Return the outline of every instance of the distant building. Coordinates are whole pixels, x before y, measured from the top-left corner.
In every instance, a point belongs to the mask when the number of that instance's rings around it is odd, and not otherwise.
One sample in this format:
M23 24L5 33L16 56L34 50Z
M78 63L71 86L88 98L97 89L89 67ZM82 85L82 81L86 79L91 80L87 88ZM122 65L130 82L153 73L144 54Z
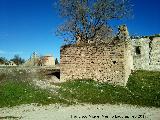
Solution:
M13 61L9 61L7 66L17 66Z
M55 61L52 55L46 55L42 57L42 65L45 66L54 66L55 65Z
M30 58L30 59L26 61L23 65L26 66L54 66L55 65L55 61L53 56L48 54L48 55L43 56L39 57L35 51Z
M3 64L0 62L0 66L17 66L13 61L9 61Z

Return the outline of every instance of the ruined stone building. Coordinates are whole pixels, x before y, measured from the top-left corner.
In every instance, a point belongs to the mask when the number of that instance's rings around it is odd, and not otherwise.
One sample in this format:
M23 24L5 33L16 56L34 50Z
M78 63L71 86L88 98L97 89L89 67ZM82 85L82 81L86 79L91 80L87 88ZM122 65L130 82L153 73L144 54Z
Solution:
M134 69L137 70L141 69L144 70L160 70L160 37L152 36L153 37L149 37L143 38L144 37L133 39L132 38L133 52L133 57L134 63L133 61L134 67Z
M152 37L133 39L130 38L129 35L127 28L125 25L123 25L119 27L119 32L117 36L113 42L109 44L110 43L104 43L97 45L92 44L80 45L80 41L78 41L78 45L76 44L72 45L64 46L61 47L60 56L60 62L61 80L63 81L77 79L91 79L102 82L106 82L120 85L125 86L131 73L131 70L140 70L138 69L147 70L160 70L160 37Z
M127 29L125 29L125 26L122 26L118 37L122 37L124 40L119 40L119 38L116 38L116 44L112 43L108 44L109 43L103 43L96 45L92 44L80 45L75 45L70 45L61 47L60 66L61 76L61 80L80 79L91 79L102 82L107 82L111 83L125 86L129 77L129 76L133 67L133 59L131 47L132 49L132 47L126 40L128 37ZM121 35L125 35L124 37Z
M98 46L94 46L90 45L86 46L82 46L76 47L78 46L72 46L62 47L61 50L61 61L60 65L61 71L61 80L78 79L91 79L102 82L106 82L113 83L121 85L125 85L131 72L131 70L132 64L130 63L132 60L131 52L128 45L122 43L124 42L120 43L115 46L106 44L102 44Z

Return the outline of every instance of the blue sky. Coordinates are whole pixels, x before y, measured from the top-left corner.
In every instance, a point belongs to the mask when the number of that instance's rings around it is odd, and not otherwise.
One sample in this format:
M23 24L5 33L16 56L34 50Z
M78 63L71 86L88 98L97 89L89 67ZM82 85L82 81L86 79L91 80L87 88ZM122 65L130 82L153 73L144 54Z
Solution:
M63 22L61 18L57 16L57 12L54 8L53 5L55 1L53 0L0 0L0 57L2 56L8 58L8 59L12 58L15 54L19 54L19 55L27 60L34 51L41 55L50 54L59 59L60 53L60 47L64 41L55 35L56 27ZM133 10L134 18L119 20L115 20L110 23L114 28L121 24L127 24L130 34L139 35L150 35L160 33L160 0L132 0L133 6L134 4Z

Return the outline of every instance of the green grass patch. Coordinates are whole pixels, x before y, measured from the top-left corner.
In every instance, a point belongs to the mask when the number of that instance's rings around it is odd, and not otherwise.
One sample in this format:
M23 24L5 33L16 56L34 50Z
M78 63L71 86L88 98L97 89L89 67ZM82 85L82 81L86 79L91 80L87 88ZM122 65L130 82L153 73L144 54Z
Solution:
M60 87L61 88L57 90L57 94L54 94L47 90L41 89L37 87L34 86L31 81L26 79L22 80L22 77L18 76L14 81L16 75L9 80L4 80L9 78L3 74L0 77L0 107L12 106L24 104L36 103L44 105L57 103L68 104L84 103L97 104L104 104L108 103L113 104L129 104L143 106L149 106L160 107L160 72L144 71L136 71L131 75L127 84L125 87L121 86L104 83L100 83L92 80L75 80L64 82L66 83L54 84ZM24 73L23 76L25 75Z
M143 106L151 106L160 107L160 72L148 71L138 71L136 72L132 75L130 76L127 86L128 90L133 94L132 97L132 98L134 101L130 103L133 104Z
M34 85L27 81L9 81L5 82L4 81L1 85L0 83L0 107L9 107L24 104L36 103L44 105L54 103L62 103L67 101L60 99L58 95L54 95L47 90L41 89L37 87L34 86Z
M160 72L144 71L137 71L130 76L127 86L123 87L124 86L117 86L105 83L102 83L96 82L92 80L81 80L69 81L61 85L60 94L65 98L71 101L77 101L78 103L82 103L101 104L109 103L114 104L121 104L119 103L125 104L129 104L143 106L149 106L160 107Z
M116 86L104 83L99 83L92 80L74 80L76 81L72 81L64 83L61 85L60 94L65 98L69 99L71 101L73 100L78 102L79 103L83 103L100 104L111 103L113 104L121 102L125 102L126 100L123 98L127 95L129 98L131 95L128 91L128 90L121 86Z

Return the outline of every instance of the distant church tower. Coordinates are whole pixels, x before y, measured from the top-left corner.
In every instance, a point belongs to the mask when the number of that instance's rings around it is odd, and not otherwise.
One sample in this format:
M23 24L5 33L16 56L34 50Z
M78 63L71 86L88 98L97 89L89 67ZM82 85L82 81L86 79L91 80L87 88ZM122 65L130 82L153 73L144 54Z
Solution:
M34 67L37 63L37 60L38 56L36 52L33 52L31 60L32 58L33 62Z

